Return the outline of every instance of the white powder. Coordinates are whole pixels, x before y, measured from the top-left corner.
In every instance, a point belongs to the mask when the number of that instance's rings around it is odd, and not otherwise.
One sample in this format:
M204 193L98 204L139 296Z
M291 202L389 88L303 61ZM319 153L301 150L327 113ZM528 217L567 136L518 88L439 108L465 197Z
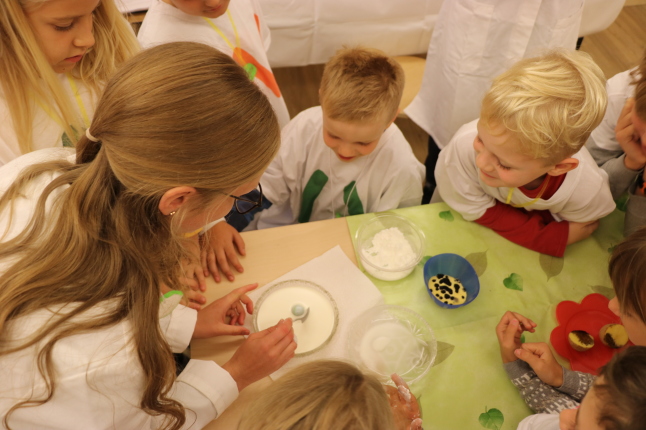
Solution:
M396 227L392 227L379 232L372 238L372 247L361 250L362 258L370 264L364 266L368 272L374 276L384 280L395 280L400 279L408 275L413 269L406 267L415 261L417 255L413 250L409 242L401 231ZM378 267L386 270L379 270L374 268ZM371 264L376 267L370 267Z

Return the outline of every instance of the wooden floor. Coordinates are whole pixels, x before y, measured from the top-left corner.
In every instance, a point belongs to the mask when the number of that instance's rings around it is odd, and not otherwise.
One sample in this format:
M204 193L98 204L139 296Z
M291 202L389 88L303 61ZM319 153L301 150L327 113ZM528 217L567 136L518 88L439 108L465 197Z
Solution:
M580 49L590 54L604 72L607 78L637 65L646 47L646 5L640 4L625 7L615 22L605 31L585 37ZM274 68L274 73L286 101L289 112L292 117L301 111L310 107L318 105L318 87L320 82L323 66L318 65L304 67L284 68ZM396 123L400 127L410 143L417 158L423 162L426 156L428 135L408 119L397 119ZM637 4L642 0L632 0Z

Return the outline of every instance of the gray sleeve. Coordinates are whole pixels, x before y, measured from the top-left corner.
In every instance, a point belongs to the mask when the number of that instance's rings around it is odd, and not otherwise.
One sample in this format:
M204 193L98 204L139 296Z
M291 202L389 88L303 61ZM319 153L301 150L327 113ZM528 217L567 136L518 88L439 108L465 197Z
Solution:
M578 407L579 403L567 394L559 391L540 380L536 374L527 363L521 360L517 360L513 362L502 364L509 377L518 390L521 396L528 406L536 413L558 414L563 410Z
M591 136L586 145L586 147L594 159L598 166L602 168L608 174L610 187L613 198L616 200L629 189L630 185L634 182L636 177L640 174L640 171L634 171L627 168L624 163L625 155L621 149L617 150L609 150L600 148Z
M626 207L626 211L624 229L624 236L627 236L639 228L646 226L646 197L631 193ZM634 191L634 187L631 187L631 191Z
M564 368L563 381L563 386L556 388L561 392L566 394L570 397L580 402L585 395L587 393L594 382L595 376L587 373L569 370Z

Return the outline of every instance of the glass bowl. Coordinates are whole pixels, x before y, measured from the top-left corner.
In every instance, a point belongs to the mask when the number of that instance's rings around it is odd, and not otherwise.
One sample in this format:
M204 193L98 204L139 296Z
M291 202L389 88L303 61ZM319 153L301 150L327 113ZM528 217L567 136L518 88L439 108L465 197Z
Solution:
M391 383L391 374L396 373L410 384L419 380L427 373L434 363L437 352L437 343L431 328L424 318L415 312L405 307L393 305L381 305L368 310L354 320L348 335L346 349L350 358L362 369L373 373L384 383Z
M387 281L393 281L401 279L409 275L422 258L425 251L425 236L421 229L407 218L400 215L382 213L362 223L357 230L355 236L356 249L364 269L371 275L376 278Z
M464 306L472 302L478 296L480 287L479 280L474 268L466 259L457 254L446 253L439 254L427 260L424 266L424 280L426 289L428 293L435 302L435 303L444 308L452 309ZM429 279L439 274L444 274L460 280L467 294L466 300L464 303L456 305L444 303L436 298L432 293L428 287Z
M293 279L279 282L265 290L256 303L253 318L253 325L256 332L272 327L282 319L295 318L301 314L294 314L294 309L298 306L309 309L307 318L302 321L294 321L293 326L294 335L298 340L295 355L300 356L308 355L320 350L328 344L336 332L339 318L337 305L330 293L322 287L314 283L304 280Z

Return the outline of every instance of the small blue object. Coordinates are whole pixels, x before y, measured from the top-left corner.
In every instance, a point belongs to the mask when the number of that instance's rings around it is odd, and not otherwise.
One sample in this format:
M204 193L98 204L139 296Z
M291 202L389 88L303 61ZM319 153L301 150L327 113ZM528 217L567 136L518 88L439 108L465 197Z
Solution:
M461 307L470 303L478 296L480 287L479 280L474 268L466 259L459 255L448 253L439 254L427 260L424 266L424 281L427 292L438 305L444 308L452 309ZM428 283L430 279L439 274L443 274L451 276L460 280L467 293L466 303L458 305L446 304L437 299L428 288Z
M303 315L305 311L305 307L301 304L296 304L292 306L291 311L293 315L298 317L299 316Z

